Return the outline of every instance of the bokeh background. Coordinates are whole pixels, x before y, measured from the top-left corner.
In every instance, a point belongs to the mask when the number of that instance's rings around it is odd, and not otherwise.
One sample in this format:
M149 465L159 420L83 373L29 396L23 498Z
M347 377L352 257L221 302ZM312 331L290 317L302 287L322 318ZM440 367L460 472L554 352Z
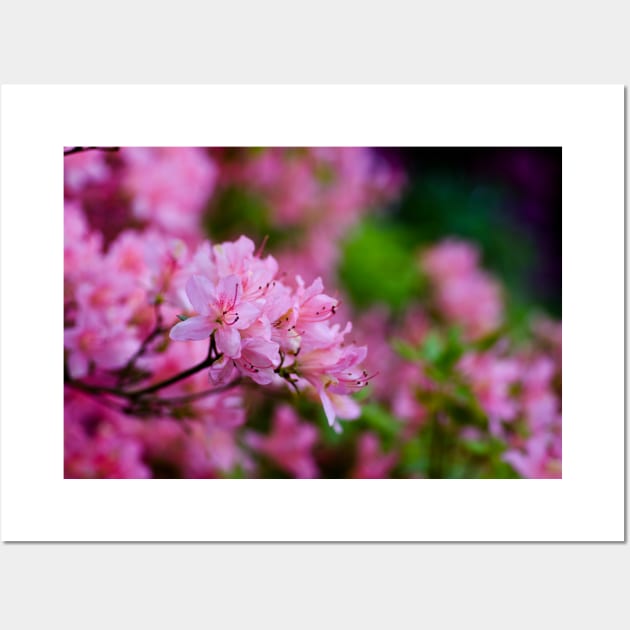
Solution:
M318 400L282 389L248 388L230 393L234 406L199 404L182 417L138 418L107 407L104 401L66 384L66 477L397 477L438 478L561 477L561 148L242 148L125 148L69 152L65 157L66 241L66 330L76 329L77 294L91 281L75 271L88 255L106 269L126 241L143 261L151 257L148 241L175 242L191 253L206 239L216 243L246 235L278 259L282 273L302 276L307 283L322 276L328 293L341 299L338 322L353 321L352 341L367 345L371 386L355 395L363 410L359 418L343 423L342 434L330 430ZM82 378L95 383L109 371L96 361ZM134 318L126 325L139 340L147 331ZM154 348L156 365L176 351ZM95 239L91 253L74 251L91 239ZM66 344L66 363L76 349ZM238 416L226 426L222 415Z

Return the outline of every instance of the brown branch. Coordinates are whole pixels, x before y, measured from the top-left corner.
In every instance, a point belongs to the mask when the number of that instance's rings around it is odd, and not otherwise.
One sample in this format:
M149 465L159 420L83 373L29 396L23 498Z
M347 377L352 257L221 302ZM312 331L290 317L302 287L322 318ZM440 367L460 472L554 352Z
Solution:
M74 147L70 149L64 151L64 157L74 154L94 150L106 152L115 152L119 151L120 147L97 147L94 146L90 147Z
M167 379L141 389L133 391L127 391L119 389L100 386L94 386L78 381L72 380L66 366L64 366L64 383L69 386L91 393L98 394L109 394L134 401L146 395L160 390L189 377L206 368L211 367L213 363L220 359L223 355L217 351L216 344L213 333L210 338L209 350L206 359L186 370Z

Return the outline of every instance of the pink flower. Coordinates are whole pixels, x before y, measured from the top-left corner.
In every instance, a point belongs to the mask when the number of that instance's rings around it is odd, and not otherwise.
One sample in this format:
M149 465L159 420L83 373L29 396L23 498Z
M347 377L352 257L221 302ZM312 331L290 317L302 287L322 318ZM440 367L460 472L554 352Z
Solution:
M556 370L554 362L547 356L539 356L525 366L523 377L523 383L522 404L529 427L535 433L543 429L548 428L560 423L559 406L559 401L552 387L552 380Z
M371 479L375 479L386 478L391 470L396 465L397 455L394 451L387 454L382 453L379 441L377 436L369 431L360 436L357 449L358 453L358 459L352 472L352 477L356 478Z
M480 271L466 276L450 278L438 287L437 294L438 306L447 319L462 326L466 335L471 339L477 339L494 331L501 325L503 317L503 309L500 286L488 276Z
M502 435L501 421L512 421L518 413L518 403L511 394L510 387L520 379L520 370L518 362L512 359L499 358L491 353L466 353L459 362L459 371L472 383L472 388L482 408L488 415L490 430L494 435Z
M144 452L142 444L133 433L132 427L135 422L105 407L82 394L66 389L64 411L64 477L69 478L148 478L152 474L142 459Z
M298 283L298 288L296 294L298 315L298 327L304 324L308 323L325 321L334 315L339 304L339 301L324 294L323 282L319 277L315 279L311 285L306 288L302 279L298 274L296 279Z
M234 361L240 369L242 373L248 376L257 383L261 385L267 385L271 383L275 380L275 375L274 371L279 362L279 345L273 341L269 341L260 337L248 337L243 340L241 348L241 356Z
M336 417L349 420L358 418L360 414L360 407L348 394L366 387L371 376L360 366L367 354L367 346L341 346L344 334L350 330L349 324L341 334L338 326L329 328L324 324L314 324L311 333L318 327L319 336L311 335L308 342L312 345L320 341L320 345L300 353L295 362L296 373L314 387L320 398L329 424L336 430L341 430Z
M102 321L94 315L86 312L80 312L75 326L64 331L64 345L68 352L68 367L70 374L73 378L82 378L88 374L91 361L98 367L106 369L118 369L124 366L129 359L136 351L140 344L133 332L122 322L115 323L108 327L104 326Z
M74 193L80 192L84 187L90 183L102 183L110 177L110 170L106 162L106 153L101 151L93 150L76 153L68 156L64 160L64 175L65 185L68 190Z
M424 373L422 366L414 363L404 363L392 374L391 391L392 400L391 405L392 410L396 416L405 422L405 433L413 434L427 419L427 409L419 402L417 394L418 389L431 390L432 384Z
M127 163L125 186L133 195L132 206L135 217L150 223L161 230L184 237L190 237L197 232L201 214L214 189L216 177L216 167L204 150L197 148L151 148L138 147L121 149L121 155Z
M477 249L464 241L446 240L425 252L420 263L434 285L437 306L447 320L463 327L464 332L469 339L478 339L494 331L501 325L503 318L503 309L501 289L496 281L477 267L479 255Z
M213 478L231 471L236 465L244 463L244 458L236 441L234 430L214 425L205 426L199 423L189 423L184 426L181 422L159 418L143 424L138 434L143 442L147 459L164 477Z
M246 441L249 446L268 456L283 469L297 478L314 478L318 476L318 471L312 452L318 436L317 431L312 425L300 421L294 409L286 405L282 405L275 410L272 432L267 436L263 436L254 432L247 434Z
M242 288L238 277L234 275L223 278L215 285L203 276L193 275L186 286L186 293L198 315L177 324L171 329L170 338L179 341L207 339L214 331L218 350L231 358L240 358L241 348L241 337L238 331L251 325L260 314L261 310L254 302L242 301Z
M453 278L465 276L476 271L478 267L479 257L479 252L472 244L455 239L446 239L437 245L433 246L422 255L421 262L423 268L433 281L440 282Z
M64 208L64 277L68 290L73 288L75 284L89 279L95 274L102 263L102 254L103 240L101 235L90 230L82 210L76 203L66 201Z
M507 462L522 476L528 478L562 478L561 457L561 452L559 444L559 438L555 439L548 435L541 434L530 438L527 442L524 450L511 450L503 455L503 459Z

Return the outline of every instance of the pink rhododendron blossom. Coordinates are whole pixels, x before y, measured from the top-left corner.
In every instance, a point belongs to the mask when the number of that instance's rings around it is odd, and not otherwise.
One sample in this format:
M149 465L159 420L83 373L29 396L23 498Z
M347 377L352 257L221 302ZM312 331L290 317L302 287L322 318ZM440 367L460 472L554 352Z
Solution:
M252 301L243 301L242 286L236 274L221 278L215 286L206 277L194 275L186 286L186 292L195 310L199 315L189 318L175 326L170 333L171 339L178 341L201 340L215 333L218 350L231 358L239 358L241 351L241 336L239 331L251 325L261 313L260 307Z
M89 314L79 314L75 327L64 330L64 344L69 353L68 366L71 376L75 378L80 378L88 374L90 361L98 367L111 370L123 367L128 360L138 348L140 343L132 331L122 322L105 328L101 319Z
M267 340L263 338L250 337L243 340L241 348L241 356L235 360L235 365L240 369L241 373L248 375L252 380L261 385L267 385L272 383L275 379L275 369L279 360L279 346L276 342Z
M460 360L459 369L464 376L469 380L481 406L488 415L491 432L498 435L501 431L501 421L509 421L514 419L518 411L518 403L511 394L510 387L517 382L520 376L519 366L516 360L500 358L491 353L468 353Z
M524 366L522 379L523 383L522 402L524 412L527 418L529 427L535 432L554 426L559 420L559 402L553 390L552 381L556 371L556 367L554 363L549 357L539 356Z
M80 393L65 391L64 444L65 455L64 468L65 478L146 478L150 476L150 472L143 460L143 447L141 441L134 435L132 427L133 421L127 419Z
M398 455L394 452L384 454L381 450L380 444L378 438L374 433L366 432L359 439L357 451L357 461L353 470L352 477L362 479L377 479L387 477L392 468L396 465Z
M110 169L106 162L107 157L106 153L99 151L86 151L68 156L65 160L64 167L64 182L67 189L74 193L81 191L87 185L91 183L101 183L107 180L110 176Z
M127 164L125 186L133 195L132 209L136 218L151 224L162 230L188 238L197 231L202 211L214 188L216 177L216 167L205 151L197 148L138 148L124 148L121 153Z
M66 298L71 298L77 285L90 280L93 274L97 273L98 268L101 263L103 240L101 235L90 230L83 212L78 204L66 201L64 211L64 275Z
M318 476L318 470L312 454L312 450L317 440L318 436L316 428L308 423L300 421L294 409L287 405L282 405L276 409L273 420L272 432L265 436L252 432L246 435L247 444L252 448L264 454L271 459L282 469L297 478L314 478Z
M524 477L531 478L561 478L562 474L560 461L561 453L558 445L551 440L549 436L543 435L539 435L531 438L527 442L524 450L511 450L504 454L503 459L511 465L520 474Z
M151 462L153 467L163 471L163 476L171 477L173 471L181 471L186 478L216 478L229 471L239 464L250 466L237 444L232 430L216 426L206 427L197 423L190 423L184 428L180 422L169 419L154 419L149 427L146 423L139 432L145 451L147 460Z
M343 346L344 335L351 330L350 322L342 332L338 325L330 326L318 322L311 325L308 336L304 335L303 350L294 362L296 373L313 387L321 399L329 424L337 430L341 429L335 417L351 420L360 416L360 406L347 395L367 386L370 376L361 366L367 354L367 346L359 347L352 345Z
M479 257L477 250L468 244L453 240L446 240L425 252L421 260L422 267L434 284L437 306L447 320L462 327L467 337L477 339L494 331L503 323L503 304L500 286L494 279L477 267Z
M477 271L479 260L479 251L470 243L453 239L448 239L433 247L424 253L422 257L422 265L426 273L433 279L437 281L444 281L454 278L467 276Z

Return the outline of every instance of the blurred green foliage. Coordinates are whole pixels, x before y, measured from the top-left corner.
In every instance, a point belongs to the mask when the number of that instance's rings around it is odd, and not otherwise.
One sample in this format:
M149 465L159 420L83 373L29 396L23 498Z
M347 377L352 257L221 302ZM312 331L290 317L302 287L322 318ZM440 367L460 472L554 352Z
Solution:
M298 244L303 235L297 226L293 226L289 231L273 221L273 215L266 203L263 196L243 186L226 186L217 192L211 201L204 215L204 229L209 238L213 241L233 240L245 234L257 243L261 243L264 237L268 237L269 241L276 247L281 248L288 243Z
M415 298L421 295L424 285L415 257L414 241L401 226L373 218L365 220L352 232L342 248L342 259L339 269L339 278L356 307L363 308L376 304L386 304L395 312L401 311Z

